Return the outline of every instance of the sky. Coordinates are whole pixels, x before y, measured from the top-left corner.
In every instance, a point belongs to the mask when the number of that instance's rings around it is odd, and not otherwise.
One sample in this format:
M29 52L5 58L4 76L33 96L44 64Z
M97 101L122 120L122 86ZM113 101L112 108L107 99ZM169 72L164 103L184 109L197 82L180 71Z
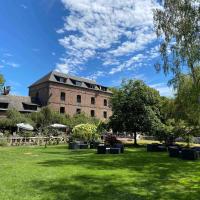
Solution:
M6 85L11 86L11 93L15 95L28 95L28 86L52 70L56 70L62 72L95 80L100 84L111 87L119 87L122 79L140 79L150 86L156 89L164 96L172 96L174 91L166 85L170 77L166 76L161 72L156 72L154 65L160 60L159 49L159 40L156 36L153 24L153 9L162 7L156 0L53 0L1 0L0 3L0 71L4 76L6 80Z

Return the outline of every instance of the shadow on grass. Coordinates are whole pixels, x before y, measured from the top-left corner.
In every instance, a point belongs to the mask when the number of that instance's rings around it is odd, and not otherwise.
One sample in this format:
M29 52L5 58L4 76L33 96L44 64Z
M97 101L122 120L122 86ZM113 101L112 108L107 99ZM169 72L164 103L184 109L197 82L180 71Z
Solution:
M170 199L187 200L197 200L200 196L200 161L187 161L168 157L167 153L147 152L143 149L127 149L124 154L116 155L98 155L92 150L83 150L60 152L67 156L63 159L53 159L37 163L39 165L45 167L60 167L67 166L76 169L80 168L87 169L79 172L81 173L77 175L72 174L61 179L51 179L40 181L36 180L31 183L33 186L41 196L41 199L55 199L63 200L67 199L74 200L84 199L93 200L104 200L111 199L116 200L120 199L127 200L140 199L138 200L151 199L161 199L166 200ZM46 192L49 196L49 198L45 197ZM53 152L45 152L48 153L53 154Z

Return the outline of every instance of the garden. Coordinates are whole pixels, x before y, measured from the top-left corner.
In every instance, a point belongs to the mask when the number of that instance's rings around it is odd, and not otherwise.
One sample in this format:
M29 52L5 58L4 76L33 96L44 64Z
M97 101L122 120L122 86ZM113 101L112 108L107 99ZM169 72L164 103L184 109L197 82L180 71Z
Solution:
M200 161L187 161L176 158L170 158L166 152L147 152L145 148L138 148L126 147L124 154L113 155L109 154L96 154L96 150L89 149L79 150L68 150L66 145L59 145L57 146L50 146L47 148L35 146L33 147L8 147L0 148L0 191L1 199L6 200L20 200L31 199L67 200L90 199L92 200L127 199L161 199L166 200L170 199L191 200L195 200L199 198L200 188L199 189L200 179Z
M173 98L160 96L159 92L141 80L123 80L120 87L110 88L112 95L109 104L112 108L112 116L107 120L102 122L94 117L89 117L82 113L71 116L55 112L48 107L43 107L39 112L23 114L14 109L8 110L5 118L0 118L0 199L5 200L105 200L152 200L156 199L163 200L195 200L200 199L200 100L199 92L200 90L199 39L199 4L197 0L189 1L182 1L166 0L163 5L163 9L154 9L154 23L156 32L160 42L159 52L161 60L155 65L156 71L162 71L171 78L168 83L174 90ZM0 75L0 83L4 82L3 76ZM149 137L153 140L142 140ZM20 124L30 129L24 128Z

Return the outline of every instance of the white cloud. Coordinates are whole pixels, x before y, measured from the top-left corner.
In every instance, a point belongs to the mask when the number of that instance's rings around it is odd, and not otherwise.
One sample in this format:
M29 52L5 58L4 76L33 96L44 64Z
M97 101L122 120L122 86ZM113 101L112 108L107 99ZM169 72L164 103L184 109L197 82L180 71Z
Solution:
M64 65L60 66L62 62L57 63L57 69L67 71L74 71L91 59L96 57L102 61L102 66L113 65L110 74L113 74L124 69L130 69L130 66L133 66L136 61L133 57L133 53L137 53L146 48L148 44L152 43L156 37L153 28L153 14L152 9L160 7L156 0L141 0L143 1L135 0L89 0L62 0L63 4L68 11L65 18L63 27L56 31L57 33L62 34L59 43L66 49L65 54L63 57L64 61ZM130 55L125 64L119 57Z
M22 4L19 6L25 9L29 8L25 5L23 4Z
M9 53L4 53L3 55L6 57L12 57L13 55Z
M167 86L167 84L165 83L158 83L154 84L150 84L149 86L159 91L160 95L162 96L173 97L175 92L172 87Z
M86 77L87 78L92 80L96 80L98 78L106 75L104 71L99 71L95 72L95 73L91 75Z
M0 64L4 67L5 66L9 66L15 68L16 68L20 66L18 63L7 61L4 59L2 59L1 62L3 64Z
M55 56L56 55L55 52L52 52L52 55Z

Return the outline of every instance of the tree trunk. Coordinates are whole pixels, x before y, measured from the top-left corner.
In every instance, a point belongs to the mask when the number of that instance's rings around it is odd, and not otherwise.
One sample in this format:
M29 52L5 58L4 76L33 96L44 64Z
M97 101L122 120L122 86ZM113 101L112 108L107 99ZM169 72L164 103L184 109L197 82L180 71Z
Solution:
M134 132L134 145L137 145L137 134L138 133Z

